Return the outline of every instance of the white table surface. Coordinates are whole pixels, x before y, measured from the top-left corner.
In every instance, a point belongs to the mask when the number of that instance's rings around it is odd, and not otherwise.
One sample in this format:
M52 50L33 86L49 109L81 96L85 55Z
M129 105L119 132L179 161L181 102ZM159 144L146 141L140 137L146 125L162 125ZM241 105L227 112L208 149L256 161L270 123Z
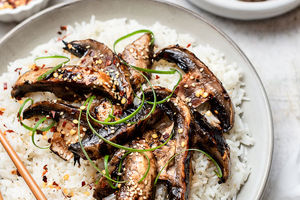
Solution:
M274 200L279 199L300 200L300 8L295 9L289 13L282 16L270 19L258 21L238 21L221 18L208 13L201 10L184 0L167 0L185 7L198 13L220 28L235 41L248 57L255 67L263 83L268 95L272 110L273 116L275 139L274 154L272 168L264 199L270 199ZM16 25L15 23L11 24L6 24L0 23L0 38ZM50 5L62 2L62 0L51 0Z

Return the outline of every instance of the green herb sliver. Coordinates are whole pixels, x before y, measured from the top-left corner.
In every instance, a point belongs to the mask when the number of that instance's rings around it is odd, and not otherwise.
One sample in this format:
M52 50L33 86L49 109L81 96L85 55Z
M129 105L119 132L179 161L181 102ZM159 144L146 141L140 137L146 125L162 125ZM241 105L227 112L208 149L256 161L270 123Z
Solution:
M43 132L48 131L55 125L55 121L52 122L49 126L42 129L35 129L23 123L22 118L21 116L24 108L26 104L27 104L30 100L31 106L34 102L32 98L27 98L22 104L20 107L19 111L18 112L18 118L22 126L26 129L33 132L34 131L39 131Z
M95 169L106 178L111 181L117 183L124 183L124 181L117 181L106 175L106 173L103 173L102 170L99 169L96 165L91 159L84 148L82 142L80 134L80 126L82 111L82 109L80 109L80 111L78 119L78 131L77 129L78 133L78 140L82 151L87 159L94 168ZM83 105L83 106L87 106L86 105L90 99L91 98L88 98Z
M63 58L67 60L57 65L46 72L37 78L37 82L38 81L45 79L46 77L54 72L60 68L65 64L69 62L71 60L68 57L59 55L53 55L55 56L51 56L39 57L35 58L34 62L38 61L36 60L46 59L59 58Z
M184 152L189 151L195 151L200 152L202 153L210 159L216 167L217 168L217 172L216 170L215 172L218 177L218 178L222 178L223 174L221 169L218 163L207 153L206 152L199 149L186 149L188 150L184 150L179 153L178 153L171 157L159 172L155 179L154 184L155 185L156 185L159 178L162 172L173 159L177 156Z

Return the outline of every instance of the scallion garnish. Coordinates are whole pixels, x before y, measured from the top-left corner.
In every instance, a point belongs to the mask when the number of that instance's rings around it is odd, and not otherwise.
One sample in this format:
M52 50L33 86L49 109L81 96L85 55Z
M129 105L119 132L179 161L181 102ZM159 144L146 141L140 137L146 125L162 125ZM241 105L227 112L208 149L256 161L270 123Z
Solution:
M142 101L138 108L133 112L129 115L119 120L111 122L105 121L100 121L94 118L90 113L90 108L92 103L95 98L95 96L90 96L92 97L88 98L89 102L88 100L87 113L87 117L89 117L94 121L100 124L107 125L117 125L126 122L132 118L141 110L143 106L145 101L145 96L143 92L143 96Z
M37 78L38 81L45 79L47 76L51 74L58 69L62 67L62 66L70 61L71 60L67 57L66 56L54 55L55 56L51 56L39 57L35 58L34 62L37 62L35 61L43 59L56 58L60 58L67 59L67 60L57 65L46 72Z
M37 145L34 139L35 133L37 132L37 128L46 120L48 119L45 117L44 117L38 121L33 128L32 132L32 136L31 136L33 144L37 147L41 149L47 149L51 147L49 146L45 147L41 147Z
M140 152L153 151L160 148L168 143L171 138L172 138L173 132L166 141L162 144L154 148L146 149L137 149L124 146L110 141L104 137L99 134L98 133L93 127L90 122L88 115L89 117L88 113L86 116L87 122L89 126L89 127L95 135L96 135L105 142L111 145L112 146L117 147L115 148L123 149L130 152Z
M18 118L22 126L26 129L33 132L34 131L39 131L43 132L48 131L55 125L55 121L54 121L48 126L44 128L40 129L29 127L29 126L23 123L22 118L21 116L25 105L26 105L30 100L31 106L34 102L32 98L27 98L22 104L20 107L19 111L18 112Z
M104 158L104 165L106 177L107 176L111 177L110 176L108 168L108 163L109 155L105 155ZM109 180L107 180L109 184L112 189L117 189L117 187L113 185L111 181Z
M159 172L155 179L154 184L155 186L162 172L173 159L177 156L184 152L189 151L195 151L200 152L202 153L210 159L216 167L217 168L217 172L216 170L215 172L218 177L218 178L222 178L223 174L221 169L218 163L207 153L206 152L199 149L186 149L188 150L184 150L179 153L176 154L171 157Z
M106 178L111 181L117 183L124 183L124 181L117 181L111 178L101 171L91 159L86 151L83 146L80 134L80 126L82 111L82 109L80 109L80 111L78 119L78 140L82 151L87 159L94 168L101 174ZM88 98L85 102L83 106L87 106L86 105L88 102L90 98Z

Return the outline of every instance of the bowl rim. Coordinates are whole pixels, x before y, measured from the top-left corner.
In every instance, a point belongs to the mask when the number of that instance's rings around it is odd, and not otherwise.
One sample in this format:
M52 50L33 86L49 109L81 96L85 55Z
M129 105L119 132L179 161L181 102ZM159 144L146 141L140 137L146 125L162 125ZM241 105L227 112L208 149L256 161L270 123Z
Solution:
M271 109L267 94L262 82L256 70L253 65L244 53L236 43L226 34L219 28L215 25L209 22L197 13L181 6L180 5L162 0L150 0L150 1L163 4L167 6L171 6L188 13L193 16L202 21L209 26L219 33L223 38L229 42L229 43L237 52L248 65L255 75L259 84L259 88L263 95L262 97L266 107L267 113L267 122L268 134L270 138L268 145L269 147L268 152L267 169L264 173L262 180L262 185L259 189L256 198L258 200L262 198L267 184L271 168L274 148L274 128ZM71 2L63 2L49 7L33 15L22 22L16 26L6 34L0 39L0 46L7 40L16 32L29 22L43 15L56 9L65 7L85 0L75 0ZM43 1L45 0L40 0Z
M219 8L230 9L238 10L243 11L257 11L262 12L272 10L276 10L284 6L294 4L298 1L296 0L287 0L281 1L271 0L259 2L247 2L235 0L230 0L225 2L227 3L224 3L224 0L201 0L209 4L219 7ZM299 4L300 6L300 1Z
M37 5L42 3L44 1L49 1L47 0L32 0L32 1L25 5L19 6L14 9L4 9L0 10L0 16L3 15L8 15L6 14L12 15L17 14L24 11L29 10L30 10ZM35 15L31 16L34 17L34 16Z

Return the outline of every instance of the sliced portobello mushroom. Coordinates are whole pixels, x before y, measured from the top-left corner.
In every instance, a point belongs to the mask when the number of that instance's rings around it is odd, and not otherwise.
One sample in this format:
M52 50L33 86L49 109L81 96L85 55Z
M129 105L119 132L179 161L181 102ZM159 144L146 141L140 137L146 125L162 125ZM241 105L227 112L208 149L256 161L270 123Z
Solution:
M99 128L95 128L98 134L111 141L118 144L125 144L132 140L140 135L142 130L146 129L147 126L151 126L157 120L159 115L162 112L157 108L151 115L147 117L148 113L151 111L152 107L151 105L145 104L141 110L141 111L128 121L131 125L124 123L119 124L114 126L106 126ZM113 153L117 149L99 138L95 133L90 135L86 135L84 139L83 137L82 143L89 156L93 159L97 159L107 154ZM85 159L85 157L83 153L79 143L70 145L69 149L74 153ZM137 108L131 108L133 109L128 109L124 111L120 118L121 119L131 114Z
M203 150L209 154L216 161L220 167L222 171L222 176L219 181L219 183L225 183L227 180L230 174L230 149L226 142L226 141L222 134L214 133L216 132L211 132L211 129L207 127L207 125L199 120L195 120L192 126L191 138L190 142L191 148L194 148ZM198 113L197 112L195 118L197 118Z
M215 76L208 68L205 64L200 61L195 55L186 49L178 46L170 46L160 51L155 58L157 60L163 59L176 64L178 66L186 73L184 76L175 93L188 104L191 109L194 121L191 136L191 146L194 148L199 148L204 150L207 152L217 161L221 168L224 176L220 179L220 183L225 182L228 178L230 170L230 151L223 136L223 132L227 132L232 128L234 121L234 112L232 103L229 96L219 80Z
M48 116L58 122L57 123L56 129L51 139L51 144L50 149L55 153L65 160L69 160L73 157L73 153L69 149L70 145L74 144L78 142L78 120L80 112L80 108L70 105L64 103L59 101L54 102L48 101L41 101L43 102L38 102L25 109L23 113L23 118L28 119L35 116ZM114 115L118 117L122 111L120 106L113 105L105 98L101 98L93 103L91 107L91 113L99 120L104 121L108 117L111 112L112 105L114 109ZM80 128L80 133L81 137L92 134L87 123L85 111L84 110L81 117ZM97 123L91 122L94 127L100 128L104 127Z
M152 63L153 51L153 45L151 45L151 40L152 38L150 33L146 33L130 44L126 46L123 52L122 53L122 58L127 64L135 66L141 68L146 69L150 67ZM136 69L132 68L129 67L130 75L130 81L132 86L134 90L137 90L140 86L141 84L145 83L145 79ZM146 75L145 72L144 75Z
M115 190L109 185L108 180L102 176L96 188L94 193L94 197L99 200L105 198L115 192L115 199L118 200L133 199L131 200L146 199L153 199L154 193L154 181L157 174L156 161L154 157L153 152L148 151L143 153L131 153L125 157L122 163L122 171L120 175L121 176L120 180L125 181L125 183L119 185L119 189ZM111 159L109 163L109 168L110 176L116 178L118 174L118 167L124 154L124 150L118 150ZM137 141L133 141L130 147L138 149L149 149L149 145L143 140L139 140ZM144 180L140 181L143 176L146 172L149 165L147 157L149 158L150 164L150 168L148 173Z
M167 193L166 199L183 200L188 198L187 185L187 180L189 176L190 161L189 156L189 152L185 150L189 149L189 137L192 118L189 108L180 98L173 96L165 103L159 105L159 108L164 111L164 115L160 116L161 120L157 123L155 128L148 132L146 132L144 136L150 147L154 147L163 143L173 132L172 138L166 145L158 149L153 152L157 162L157 166L159 171L163 168L170 158L176 155L173 161L168 164L159 177L159 181L167 185L168 195ZM161 99L167 97L171 91L167 89L159 87L155 87L156 94Z
M177 45L173 46L170 46L159 51L154 58L157 61L163 59L169 62L174 63L186 73L183 78L176 91L177 96L184 100L190 106L192 111L200 113L204 122L214 131L216 131L220 133L227 132L232 128L234 121L234 109L230 98L227 92L222 85L222 84L203 62L202 62L190 51Z

